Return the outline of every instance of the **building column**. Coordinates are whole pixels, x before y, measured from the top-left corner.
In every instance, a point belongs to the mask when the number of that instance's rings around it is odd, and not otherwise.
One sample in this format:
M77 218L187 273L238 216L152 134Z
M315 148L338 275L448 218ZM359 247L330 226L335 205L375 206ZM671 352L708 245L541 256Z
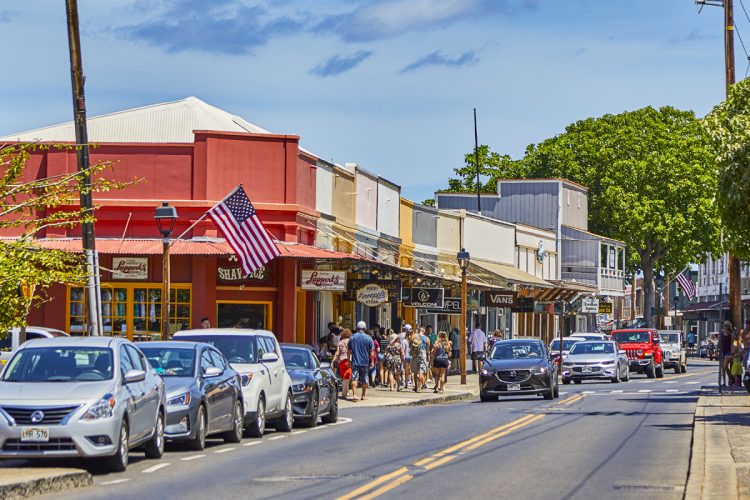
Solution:
M278 283L277 302L275 306L276 321L274 322L275 326L275 333L279 341L293 343L296 339L297 299L296 280L297 282L297 263L296 259L280 258L277 268L279 272Z
M192 328L200 328L200 321L202 317L208 317L212 326L217 326L217 308L216 304L217 290L216 276L217 268L217 259L214 257L202 257L194 256L191 263L192 267L192 307L191 316Z

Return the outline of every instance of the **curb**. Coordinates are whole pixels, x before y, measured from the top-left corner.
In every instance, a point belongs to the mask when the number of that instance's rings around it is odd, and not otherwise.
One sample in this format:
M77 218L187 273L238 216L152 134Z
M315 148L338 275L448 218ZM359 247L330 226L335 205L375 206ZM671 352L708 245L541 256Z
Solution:
M470 399L478 396L473 393L469 391L465 392L440 396L431 398L420 399L390 406L423 406L438 403L443 403L459 401Z
M80 471L73 471L56 474L29 480L21 480L14 482L0 484L0 498L7 499L24 498L69 489L77 488L91 485L93 481L92 475L88 472L82 470Z

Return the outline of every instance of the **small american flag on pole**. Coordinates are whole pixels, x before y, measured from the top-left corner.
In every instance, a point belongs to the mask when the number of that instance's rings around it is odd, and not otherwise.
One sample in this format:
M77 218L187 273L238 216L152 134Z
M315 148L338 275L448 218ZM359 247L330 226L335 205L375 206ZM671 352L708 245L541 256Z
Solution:
M280 255L279 251L271 237L260 221L253 206L241 185L240 185L215 206L208 211L208 215L221 230L229 244L240 261L244 273L249 274L261 268L268 262Z
M677 280L688 300L692 300L696 294L696 290L694 282L690 276L690 272L689 268L688 268L677 276Z

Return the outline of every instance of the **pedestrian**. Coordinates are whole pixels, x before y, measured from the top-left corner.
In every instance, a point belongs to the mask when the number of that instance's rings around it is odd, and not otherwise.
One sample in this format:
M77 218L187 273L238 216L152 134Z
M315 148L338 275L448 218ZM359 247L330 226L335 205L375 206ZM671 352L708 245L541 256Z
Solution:
M409 346L411 358L410 364L410 368L412 376L413 388L415 392L420 392L425 386L425 376L428 371L429 366L427 358L426 343L430 340L416 332L412 331L409 340Z
M438 339L438 334L434 330L432 325L427 325L425 332L425 336L429 339L428 356L428 360L430 368L428 372L429 374L429 379L435 381L436 385L435 371L433 367L432 348L436 343Z
M390 391L393 391L394 387L400 392L401 390L401 382L403 374L403 368L405 364L405 354L400 337L390 329L389 343L385 350L385 371L387 375L387 381Z
M432 349L432 365L435 372L435 385L434 392L444 393L447 371L450 365L449 354L452 350L451 342L448 339L446 332L441 331Z
M201 324L201 329L210 329L211 327L210 321L208 317L201 318L200 326Z
M423 355L426 365L423 371L423 381L422 390L427 389L427 382L433 380L432 373L431 349L432 345L428 336L427 335L425 327L419 327L419 337L422 343Z
M411 358L409 341L408 337L411 335L412 329L411 324L404 324L403 330L400 334L400 338L403 350L405 354L405 358L404 371L402 379L404 389L408 387L411 377L411 372L410 368Z
M378 383L378 366L381 348L380 347L380 341L378 340L379 332L377 329L373 329L369 335L372 339L374 344L374 355L375 357L373 365L368 373L369 386L373 387L377 387Z
M497 329L496 329L493 334L488 340L488 350L491 349L494 344L498 341L503 340L503 334L501 330Z
M478 373L481 369L483 364L481 359L487 350L487 338L485 333L481 330L479 320L475 324L475 329L470 333L469 341L471 348L472 370L473 368L474 373Z
M451 343L452 347L452 359L456 369L460 369L460 365L459 361L460 355L460 333L459 329L454 327L450 333L449 339Z
M745 321L745 327L742 331L740 335L740 341L743 353L742 356L742 365L747 367L748 356L750 353L750 319Z
M352 367L352 386L354 393L352 401L357 402L356 391L359 384L361 387L361 395L360 400L366 400L366 393L368 386L368 375L375 365L375 358L374 353L375 347L374 342L372 337L366 333L367 326L364 321L357 322L357 332L351 337L348 347L349 360Z
M341 340L340 340L332 361L332 366L337 367L342 381L342 396L347 401L352 377L352 368L350 362L348 350L348 345L352 336L352 332L348 329L344 329L341 335ZM352 387L352 396L354 396L354 391Z
M733 337L733 324L729 321L725 321L723 325L722 331L719 343L719 345L722 367L721 366L722 374L722 378L725 386L727 383L727 379L731 380L732 343Z

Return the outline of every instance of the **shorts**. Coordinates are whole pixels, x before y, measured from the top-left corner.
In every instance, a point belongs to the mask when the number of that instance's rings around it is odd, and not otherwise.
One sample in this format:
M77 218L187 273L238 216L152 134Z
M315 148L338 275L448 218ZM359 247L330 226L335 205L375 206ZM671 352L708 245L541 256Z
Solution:
M368 374L370 370L369 365L353 365L352 370L352 382L358 382L366 386L368 382Z
M379 353L380 354L377 354L378 363L379 362L383 362L384 360L384 355Z
M460 349L458 350L452 350L452 358L457 359L460 357Z
M433 367L437 369L448 369L450 365L450 362L448 358L435 358L433 361Z
M348 360L341 360L338 365L339 374L342 380L350 380L352 377L352 371L350 366Z
M485 354L484 351L478 351L476 352L472 352L471 355L471 359L472 361L476 361L482 356Z

